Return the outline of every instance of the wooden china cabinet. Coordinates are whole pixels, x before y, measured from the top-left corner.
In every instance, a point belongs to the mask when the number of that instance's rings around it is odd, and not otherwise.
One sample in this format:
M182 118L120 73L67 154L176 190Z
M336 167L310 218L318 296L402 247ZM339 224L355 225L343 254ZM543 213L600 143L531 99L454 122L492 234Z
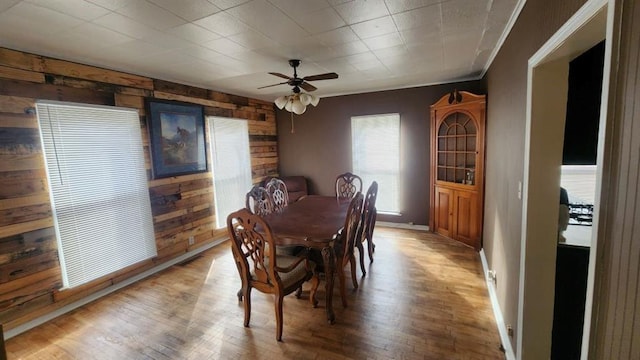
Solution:
M479 250L481 246L483 210L485 130L486 100L484 95L477 95L463 91L455 91L444 96L431 106L431 149L430 196L430 218L429 224L431 231L462 242Z

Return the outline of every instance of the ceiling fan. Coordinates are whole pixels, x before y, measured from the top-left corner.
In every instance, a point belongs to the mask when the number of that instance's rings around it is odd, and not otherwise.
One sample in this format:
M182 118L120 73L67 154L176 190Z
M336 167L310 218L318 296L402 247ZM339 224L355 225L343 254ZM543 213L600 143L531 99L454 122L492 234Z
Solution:
M317 88L309 83L307 82L312 81L334 79L338 78L338 74L334 72L307 76L300 78L297 73L297 68L300 64L301 61L298 59L290 59L289 62L290 66L293 67L294 71L293 77L288 76L280 73L273 72L269 72L269 74L282 78L287 79L287 81L275 84L265 86L257 88L260 89L280 85L287 84L293 87L293 93L300 93L300 88L304 89L305 91L310 92L317 90Z

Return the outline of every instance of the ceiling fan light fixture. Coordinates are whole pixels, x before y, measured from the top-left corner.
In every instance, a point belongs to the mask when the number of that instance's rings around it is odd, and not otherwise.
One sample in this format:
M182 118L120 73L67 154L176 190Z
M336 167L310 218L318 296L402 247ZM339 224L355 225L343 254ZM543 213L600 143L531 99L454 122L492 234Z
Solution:
M301 100L297 98L292 101L292 112L293 112L298 115L299 115L303 114L306 110L306 106L300 101Z
M302 93L299 95L300 101L304 106L311 104L311 98L312 96L310 94Z
M332 72L302 77L298 77L297 68L300 64L300 59L290 59L289 64L293 69L293 77L276 72L270 72L269 74L288 80L283 82L275 84L263 86L257 89L261 89L279 85L287 84L293 87L291 94L278 97L274 101L277 107L299 115L305 113L307 105L317 106L319 102L319 98L309 93L318 89L308 81L314 81L334 79L338 79L338 74ZM302 93L301 89L307 91Z
M315 108L319 102L319 98L317 96L310 94L308 94L310 98L310 104L314 106Z
M297 93L293 93L288 95L284 95L276 98L274 102L279 109L283 109L290 112L300 115L306 111L306 106L311 105L315 106L319 103L319 99L317 96L310 94L301 92Z
M279 109L283 109L287 104L289 100L289 97L285 95L284 95L277 98L276 98L274 102Z

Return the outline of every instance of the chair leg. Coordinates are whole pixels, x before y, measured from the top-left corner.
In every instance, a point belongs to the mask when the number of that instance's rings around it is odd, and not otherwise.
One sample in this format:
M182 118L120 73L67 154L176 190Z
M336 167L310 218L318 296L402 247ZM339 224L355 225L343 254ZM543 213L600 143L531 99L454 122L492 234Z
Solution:
M349 260L351 267L351 276L353 285L356 290L358 288L358 284L356 276L356 260L354 255L352 255L350 261Z
M303 290L301 285L297 290L296 288L295 297L299 299L301 296Z
M343 307L345 308L348 306L346 296L346 277L344 273L344 268L342 268L338 270L338 276L340 284L340 290Z
M316 293L320 283L319 273L315 272L312 278L312 287L310 291L310 296L309 298L311 303L314 308L316 308L318 304L318 301L316 297Z
M243 292L244 300L244 309L245 313L244 320L244 326L248 328L250 320L251 312L251 299L250 297L251 287L249 286L242 288Z
M276 337L277 341L282 341L283 325L283 295L281 294L276 294L275 300L275 304L276 326L277 326L276 333Z
M364 249L363 245L361 241L357 240L356 243L356 247L358 248L359 254L360 265L363 277L366 276L366 272L364 264Z
M367 239L368 254L369 256L370 262L373 262L373 254L375 251L375 245L373 242L372 235L370 235Z

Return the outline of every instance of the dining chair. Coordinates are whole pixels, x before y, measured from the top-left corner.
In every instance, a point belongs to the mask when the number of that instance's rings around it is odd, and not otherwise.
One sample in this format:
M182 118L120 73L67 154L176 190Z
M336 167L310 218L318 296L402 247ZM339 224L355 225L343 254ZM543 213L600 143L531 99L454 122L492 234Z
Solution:
M276 255L274 238L270 227L260 216L253 214L247 209L241 209L227 216L227 225L232 251L242 282L242 294L244 306L244 326L249 327L251 311L251 291L253 287L262 292L275 295L276 335L277 341L281 341L283 329L283 297L301 288L302 284L313 277L315 264L305 256L294 256ZM317 287L319 281L316 276L313 286ZM299 291L295 294L299 298Z
M356 277L356 262L354 253L355 241L360 237L363 200L363 196L361 192L357 192L351 201L346 215L345 224L335 243L334 248L336 263L336 267L335 271L338 276L340 284L340 290L343 307L347 308L346 287L346 278L344 268L350 264L351 277L354 288L358 289L358 283ZM314 282L311 291L310 297L314 306L317 304L313 302L315 295L319 282ZM321 270L317 266L316 277L318 277L317 273L326 269Z
M340 199L350 199L354 197L357 192L362 192L362 179L357 175L350 173L352 172L347 172L337 176L335 181L336 191L336 197Z
M367 241L367 250L370 262L373 262L373 254L375 247L372 237L376 219L377 213L375 205L378 191L378 183L374 180L368 189L364 199L361 222L362 226L362 229L359 234L360 235L356 242L355 246L358 248L359 252L360 265L363 276L365 276L366 272L364 264L364 248L363 244Z
M289 202L287 186L281 179L275 178L271 178L265 187L271 198L274 211L280 213L287 206Z
M250 210L254 214L261 216L267 215L273 213L273 201L266 188L259 186L253 186L251 190L246 194L246 208Z

